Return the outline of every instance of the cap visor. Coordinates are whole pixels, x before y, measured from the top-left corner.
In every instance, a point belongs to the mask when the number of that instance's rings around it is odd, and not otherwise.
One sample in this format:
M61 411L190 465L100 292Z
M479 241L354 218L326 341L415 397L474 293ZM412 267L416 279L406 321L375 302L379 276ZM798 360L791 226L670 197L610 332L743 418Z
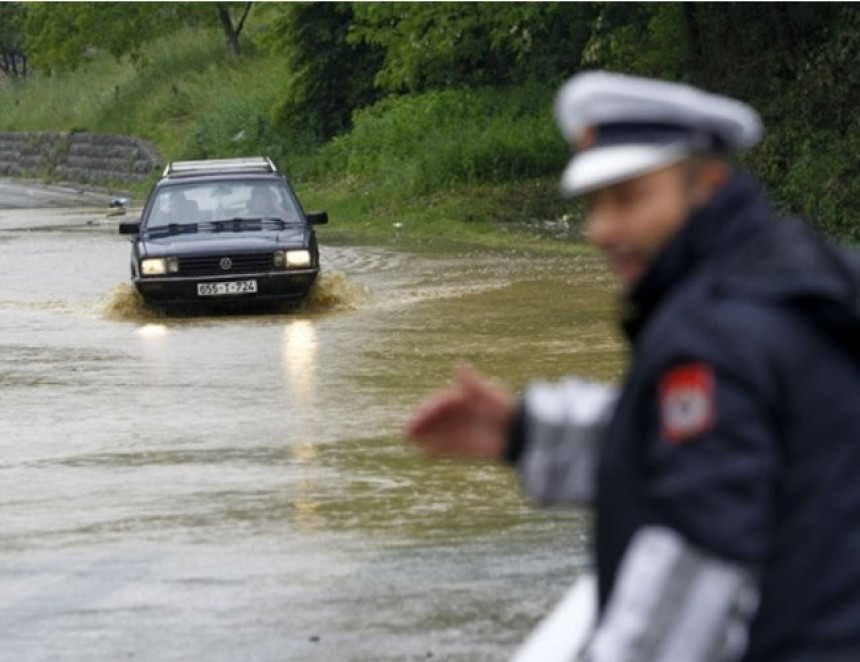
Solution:
M685 143L673 143L668 145L622 145L593 148L579 153L572 159L562 175L560 189L565 196L576 196L654 171L681 161L690 154L690 147Z

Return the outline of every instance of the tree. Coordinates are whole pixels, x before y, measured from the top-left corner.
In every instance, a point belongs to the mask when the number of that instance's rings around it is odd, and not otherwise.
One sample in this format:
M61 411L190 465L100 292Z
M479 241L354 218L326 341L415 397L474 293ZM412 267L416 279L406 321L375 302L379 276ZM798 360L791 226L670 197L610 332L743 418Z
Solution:
M354 3L355 20L349 31L350 42L375 45L384 51L385 59L375 79L377 85L386 91L399 92L481 85L503 85L526 78L552 81L575 71L588 36L593 8L586 3L479 3L436 2L432 3Z
M261 45L285 57L286 69L282 98L273 110L275 124L288 134L290 140L313 144L330 138L349 127L353 110L373 102L380 95L374 90L373 79L382 61L379 49L372 45L348 41L347 36L354 19L354 4L342 2L326 3L312 2L308 3L287 3L271 6L271 11L276 12L260 40Z
M96 50L104 50L117 57L129 54L134 58L143 45L163 31L165 25L174 27L188 16L182 5L164 3L82 2L78 3L35 3L28 5L24 29L28 53L30 53L33 67L45 71L60 71L77 69Z
M220 26L225 35L229 52L237 56L240 51L239 38L253 3L226 3L104 2L77 2L73 3L33 3L25 5L26 14L23 26L24 39L34 67L46 71L73 70L82 64L94 51L103 50L118 58L127 55L136 60L142 46L168 31L188 25ZM234 22L232 13L233 7L242 7L238 21Z
M0 3L0 71L5 76L13 78L22 78L27 75L28 65L22 32L26 9L22 4L15 2Z
M240 56L240 47L239 38L247 18L253 5L253 2L242 3L244 6L238 22L234 26L230 10L230 5L235 3L217 2L215 7L217 16L227 39L229 51L235 56Z

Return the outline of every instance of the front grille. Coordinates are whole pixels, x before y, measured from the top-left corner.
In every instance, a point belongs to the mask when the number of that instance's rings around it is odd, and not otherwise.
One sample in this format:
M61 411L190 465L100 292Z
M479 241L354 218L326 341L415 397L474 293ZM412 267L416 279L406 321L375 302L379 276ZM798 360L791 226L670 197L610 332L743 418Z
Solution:
M182 276L205 275L209 276L251 273L271 270L274 266L274 253L241 253L237 254L178 257L178 264L179 270L178 275ZM230 268L223 268L222 263L226 258L231 264Z

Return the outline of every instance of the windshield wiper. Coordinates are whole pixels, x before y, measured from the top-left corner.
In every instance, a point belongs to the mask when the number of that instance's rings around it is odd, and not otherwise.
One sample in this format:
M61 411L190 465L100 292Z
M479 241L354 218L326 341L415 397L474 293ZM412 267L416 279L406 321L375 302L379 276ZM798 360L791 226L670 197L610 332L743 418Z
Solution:
M145 231L146 235L159 234L167 235L185 233L196 233L198 230L198 223L168 223L170 224L153 227L147 227Z
M235 218L219 220L211 223L218 231L231 227L235 230L257 225L261 227L265 224L274 225L283 230L287 227L295 224L295 222L287 221L277 217L235 217Z

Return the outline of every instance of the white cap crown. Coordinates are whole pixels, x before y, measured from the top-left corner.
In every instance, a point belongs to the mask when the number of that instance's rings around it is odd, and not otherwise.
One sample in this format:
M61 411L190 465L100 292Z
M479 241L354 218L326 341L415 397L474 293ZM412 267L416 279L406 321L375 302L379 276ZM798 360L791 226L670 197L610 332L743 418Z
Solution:
M562 134L568 142L581 148L570 163L562 179L562 189L566 194L575 195L633 177L676 162L703 146L726 152L755 145L760 139L763 129L759 114L748 105L730 98L709 93L684 84L603 72L585 72L572 77L560 88L555 105L555 117Z

